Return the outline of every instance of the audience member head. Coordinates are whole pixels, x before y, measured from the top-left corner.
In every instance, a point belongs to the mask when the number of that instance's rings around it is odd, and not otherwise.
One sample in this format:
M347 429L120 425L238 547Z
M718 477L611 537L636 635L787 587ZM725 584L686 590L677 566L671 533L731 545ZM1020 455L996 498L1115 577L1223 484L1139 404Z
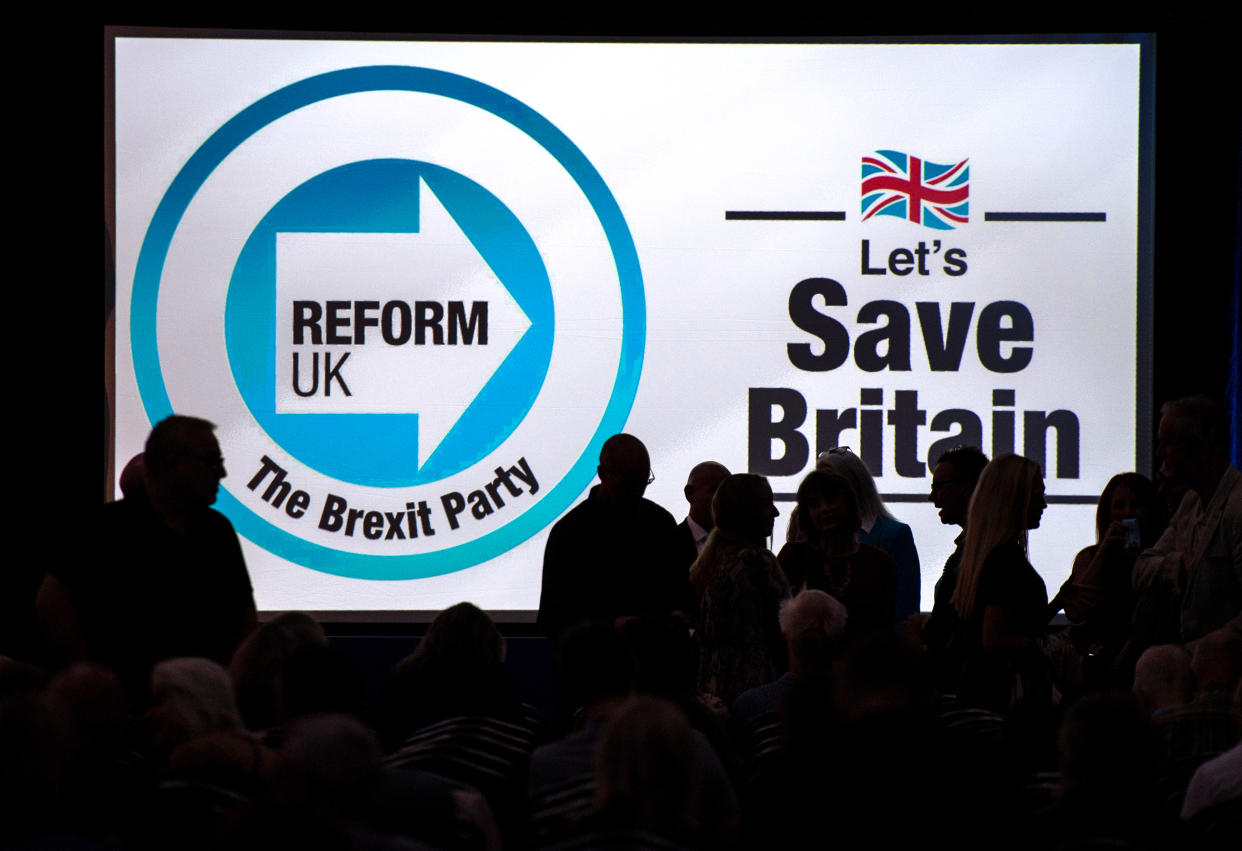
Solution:
M836 534L852 538L861 526L862 520L856 499L856 492L846 477L821 469L816 469L807 474L799 486L796 496L795 516L800 537L813 542L820 540L823 536Z
M258 731L276 726L284 715L283 700L283 670L286 663L301 647L309 645L327 646L327 639L322 628L314 619L302 612L285 612L269 622L262 624L245 639L233 656L229 668L240 710L248 728Z
M1133 691L1143 709L1149 714L1163 708L1189 703L1193 697L1195 688L1190 655L1181 645L1158 645L1149 648L1140 656L1136 664Z
M712 513L712 501L719 486L730 474L729 470L722 464L712 461L705 461L695 466L690 472L683 492L689 505L689 517L702 528L710 531L714 525Z
M77 663L60 672L49 682L45 695L49 710L66 721L72 750L79 755L111 753L120 746L125 732L128 716L125 691L118 676L110 669L102 665L90 663Z
M1038 465L1022 456L1005 453L987 464L980 476L969 504L966 528L966 540L953 599L954 605L962 617L969 617L974 611L977 586L983 563L997 546L1016 541L1025 549L1027 530L1038 527L1045 506L1043 477Z
M349 715L321 714L301 719L291 727L282 751L277 777L277 791L284 804L319 821L331 823L339 819L352 820L365 811L381 780L381 751L374 733L356 718Z
M1231 627L1227 626L1208 633L1196 642L1191 661L1191 669L1197 689L1201 692L1209 688L1222 689L1229 694L1242 679L1242 634Z
M177 745L207 733L241 731L243 726L227 671L216 662L204 658L185 657L165 660L154 667L151 677L151 702L145 715L151 727L153 743L162 750L170 750Z
M729 475L719 486L713 499L712 508L716 529L738 541L750 544L762 544L772 533L773 523L779 512L774 505L772 491L766 477L754 474L746 473Z
M863 461L849 449L841 447L829 450L820 454L815 468L837 474L845 478L853 492L862 526L869 529L876 518L882 516L891 517L878 492L872 475Z
M226 475L223 458L213 432L214 424L194 417L172 415L156 424L147 439L144 452L147 494L153 505L168 512L183 514L207 507L215 502L219 483Z
M505 657L505 641L495 624L488 615L472 603L462 602L443 610L433 620L414 652L406 661L418 666L489 667L503 664Z
M1162 407L1158 430L1157 458L1160 463L1160 475L1171 483L1183 485L1198 492L1202 501L1206 503L1228 464L1228 426L1223 409L1204 394L1166 402Z
M650 457L644 444L638 438L621 432L607 439L601 449L597 471L600 481L600 493L606 502L623 507L636 506L642 498L648 485L652 480Z
M958 446L943 453L938 460L933 471L929 500L938 508L941 524L965 526L970 499L982 471L989 461L978 448L971 446Z
M928 721L935 715L939 697L932 668L927 657L902 636L887 632L880 632L869 635L853 643L836 669L836 706L838 717L845 723L859 722L871 719L890 719L903 718L909 721Z
M697 752L691 728L685 716L670 702L654 697L639 697L618 710L599 740L596 753L596 809L616 827L648 832L664 837L679 837L698 828L700 792Z
M140 452L131 458L124 467L119 478L119 487L124 498L133 498L145 493L146 468L144 454Z
M789 540L808 540L812 543L820 544L831 538L849 539L853 543L854 535L862 525L862 518L858 512L857 495L846 478L824 470L811 470L797 488L797 501L789 526Z
M1167 525L1167 511L1155 485L1143 475L1133 472L1114 475L1106 485L1098 502L1096 516L1097 540L1102 540L1110 524L1125 519L1136 519L1139 524L1142 549L1152 546Z
M808 589L782 602L779 614L780 628L788 649L790 669L796 676L822 676L828 674L836 658L840 639L845 630L847 615L844 605L830 595L818 589Z
M700 594L725 564L727 549L732 546L764 546L773 529L773 523L779 512L774 503L771 487L765 477L755 474L732 474L720 484L713 499L712 508L715 525L706 545L690 569L691 582Z

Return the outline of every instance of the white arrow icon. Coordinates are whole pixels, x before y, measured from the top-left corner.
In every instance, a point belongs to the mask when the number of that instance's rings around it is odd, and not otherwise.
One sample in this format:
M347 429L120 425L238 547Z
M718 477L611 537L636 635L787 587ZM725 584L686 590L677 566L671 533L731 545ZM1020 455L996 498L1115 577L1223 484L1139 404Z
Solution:
M420 179L419 233L277 233L276 413L418 414L418 463L422 467L532 323L427 184ZM296 344L295 318L300 319L301 344ZM297 391L294 387L294 354L297 358ZM318 304L318 322L310 322L316 310L310 303Z

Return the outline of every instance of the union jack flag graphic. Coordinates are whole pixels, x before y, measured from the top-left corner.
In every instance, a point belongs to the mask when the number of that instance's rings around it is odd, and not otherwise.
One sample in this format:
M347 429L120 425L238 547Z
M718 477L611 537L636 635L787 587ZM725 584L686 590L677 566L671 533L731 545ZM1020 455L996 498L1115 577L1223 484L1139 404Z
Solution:
M861 211L863 220L879 215L896 216L927 227L944 230L954 229L955 225L968 222L969 171L968 158L954 164L937 164L893 150L877 150L875 154L862 157L861 178Z

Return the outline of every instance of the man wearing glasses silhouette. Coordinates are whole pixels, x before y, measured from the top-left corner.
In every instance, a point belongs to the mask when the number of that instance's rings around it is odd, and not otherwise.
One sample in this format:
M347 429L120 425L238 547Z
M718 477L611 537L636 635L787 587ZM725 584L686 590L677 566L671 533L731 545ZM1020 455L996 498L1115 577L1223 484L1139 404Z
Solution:
M673 554L676 524L670 512L643 497L653 478L648 450L638 438L623 433L610 437L602 446L598 468L599 484L592 488L588 497L553 526L545 550L538 622L546 635L555 638L568 627L586 621L613 623L629 616L664 615L679 609L686 596L687 572L677 567Z

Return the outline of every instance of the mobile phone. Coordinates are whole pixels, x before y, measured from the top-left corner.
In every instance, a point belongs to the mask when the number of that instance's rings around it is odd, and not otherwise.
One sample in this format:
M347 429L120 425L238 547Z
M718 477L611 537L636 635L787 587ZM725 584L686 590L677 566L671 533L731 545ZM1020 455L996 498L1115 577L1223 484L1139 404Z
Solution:
M1136 518L1127 518L1120 520L1126 531L1124 542L1124 549L1138 549L1141 545L1139 523Z

